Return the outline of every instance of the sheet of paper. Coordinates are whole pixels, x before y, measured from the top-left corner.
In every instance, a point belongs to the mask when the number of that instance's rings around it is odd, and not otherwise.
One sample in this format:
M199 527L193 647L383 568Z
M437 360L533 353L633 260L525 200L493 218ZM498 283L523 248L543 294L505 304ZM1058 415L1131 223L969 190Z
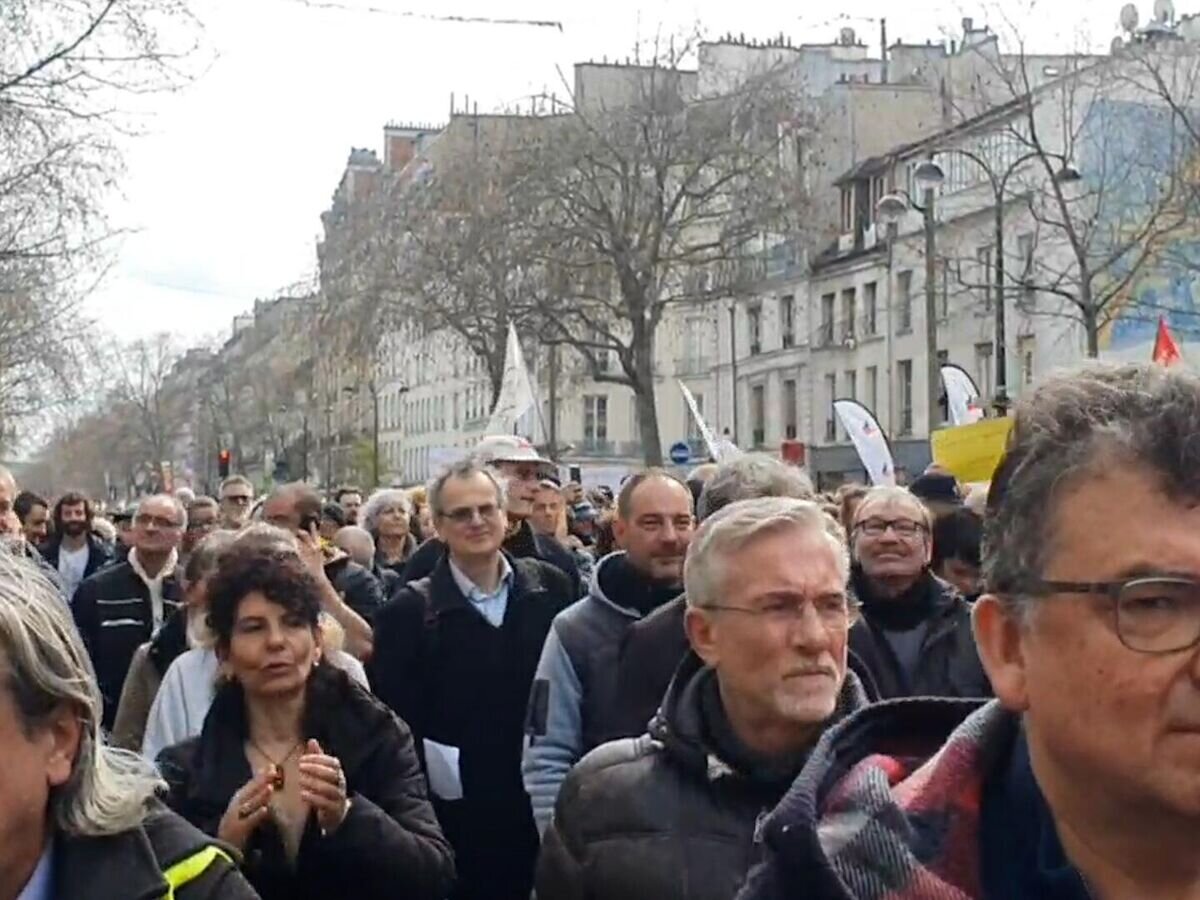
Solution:
M443 744L427 738L423 740L428 781L431 792L440 799L450 801L463 799L463 790L459 762L460 752L459 748Z

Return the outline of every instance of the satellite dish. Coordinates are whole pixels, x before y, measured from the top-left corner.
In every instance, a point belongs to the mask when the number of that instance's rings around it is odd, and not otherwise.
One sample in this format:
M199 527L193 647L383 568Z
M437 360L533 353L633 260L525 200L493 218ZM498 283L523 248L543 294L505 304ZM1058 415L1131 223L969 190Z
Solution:
M1128 3L1121 9L1119 21L1122 29L1129 33L1133 33L1137 29L1139 22L1139 16L1137 8L1133 3Z
M1175 10L1172 0L1155 0L1154 7L1154 16L1157 21L1164 24L1170 23L1174 18Z
M1124 43L1121 37L1118 36L1113 38L1110 47L1110 53L1115 56L1121 53L1124 47Z

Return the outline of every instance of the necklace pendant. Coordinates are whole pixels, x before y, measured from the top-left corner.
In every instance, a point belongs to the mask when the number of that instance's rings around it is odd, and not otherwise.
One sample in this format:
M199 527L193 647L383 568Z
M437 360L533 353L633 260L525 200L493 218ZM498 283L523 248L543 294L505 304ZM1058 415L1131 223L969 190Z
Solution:
M278 791L283 789L286 781L285 774L282 766L276 765L274 768L274 772L271 778L271 784L274 789Z

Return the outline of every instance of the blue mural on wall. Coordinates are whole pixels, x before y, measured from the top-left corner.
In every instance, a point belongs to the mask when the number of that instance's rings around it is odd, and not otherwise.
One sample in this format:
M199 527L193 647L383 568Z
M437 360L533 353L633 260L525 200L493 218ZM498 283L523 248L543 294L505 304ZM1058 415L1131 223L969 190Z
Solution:
M1101 196L1097 219L1101 232L1092 243L1092 255L1098 259L1129 243L1159 207L1164 173L1178 160L1194 153L1164 106L1100 98L1090 105L1078 141L1078 165L1085 185ZM1163 239L1123 294L1113 301L1110 324L1100 338L1103 350L1125 351L1153 343L1160 315L1165 318L1179 342L1200 340L1200 222L1187 224ZM1119 279L1135 262L1138 251L1132 248L1109 269Z

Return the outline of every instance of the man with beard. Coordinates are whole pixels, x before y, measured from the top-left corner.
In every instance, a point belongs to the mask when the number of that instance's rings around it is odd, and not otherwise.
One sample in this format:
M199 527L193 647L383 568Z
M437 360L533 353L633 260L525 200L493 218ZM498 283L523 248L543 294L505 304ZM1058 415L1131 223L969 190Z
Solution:
M54 538L40 550L48 563L56 569L62 582L65 596L72 598L80 583L113 561L112 553L106 545L92 534L93 511L90 501L81 493L69 491L59 498L53 509Z
M505 513L508 523L503 550L515 559L531 558L550 563L566 574L572 585L572 596L579 597L583 591L578 567L570 551L555 540L536 533L530 522L540 479L553 472L554 464L540 456L530 442L518 437L499 435L484 437L476 447L473 456L504 480L507 496ZM446 552L446 543L437 539L426 540L410 558L403 576L406 581L413 581L431 575Z
M629 626L681 594L683 564L694 526L692 495L687 485L662 469L647 469L626 480L618 498L614 532L621 550L599 561L588 597L558 614L544 646L530 700L527 723L530 742L523 761L525 782L540 830L549 823L558 791L570 768L589 751L612 735L620 717L616 705L620 646Z

